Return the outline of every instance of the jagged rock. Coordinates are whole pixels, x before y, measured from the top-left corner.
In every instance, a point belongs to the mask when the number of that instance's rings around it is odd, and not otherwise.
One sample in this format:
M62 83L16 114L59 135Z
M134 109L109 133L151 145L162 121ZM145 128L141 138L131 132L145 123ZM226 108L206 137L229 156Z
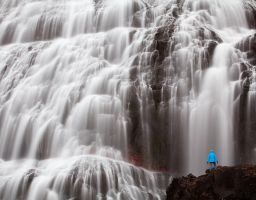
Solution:
M174 178L171 184L167 190L167 196L166 200L206 200L204 199L213 200L218 200L222 199L229 200L256 200L256 166L243 166L241 167L218 167L217 169L207 173L207 174L197 177L190 175L184 177L178 178Z

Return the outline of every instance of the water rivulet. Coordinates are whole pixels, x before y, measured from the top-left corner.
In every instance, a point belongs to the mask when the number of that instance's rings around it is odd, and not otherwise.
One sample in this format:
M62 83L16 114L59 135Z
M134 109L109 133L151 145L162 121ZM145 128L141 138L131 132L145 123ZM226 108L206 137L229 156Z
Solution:
M254 23L250 23L253 15L253 2L237 0L53 0L0 0L0 7L0 200L23 200L106 199L139 200L164 198L169 175L191 172L200 175L205 169L208 150L215 149L223 166L251 162L256 162L256 120L255 65L256 39Z

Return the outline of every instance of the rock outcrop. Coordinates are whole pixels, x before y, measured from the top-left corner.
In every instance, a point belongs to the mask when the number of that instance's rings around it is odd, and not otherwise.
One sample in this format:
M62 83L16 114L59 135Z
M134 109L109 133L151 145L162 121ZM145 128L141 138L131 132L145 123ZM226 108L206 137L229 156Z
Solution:
M222 199L229 200L256 200L256 166L242 166L240 167L219 167L215 170L208 172L204 175L196 177L191 174L185 177L179 178L174 178L171 184L167 190L167 196L166 200L218 200Z

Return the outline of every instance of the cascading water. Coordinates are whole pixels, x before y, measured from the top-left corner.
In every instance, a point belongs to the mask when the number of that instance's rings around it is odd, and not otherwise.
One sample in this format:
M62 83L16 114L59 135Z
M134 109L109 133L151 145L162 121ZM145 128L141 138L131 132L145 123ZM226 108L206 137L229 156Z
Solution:
M0 5L0 171L0 199L7 200L26 199L31 200L92 199L163 199L169 174L191 173L200 174L206 169L206 156L210 149L216 149L221 164L228 165L247 162L246 153L252 156L251 162L256 162L255 141L251 141L252 128L248 128L243 136L238 132L249 122L253 128L255 109L255 70L250 59L251 41L246 49L247 39L253 32L248 26L242 0L68 0L1 0Z
M1 2L1 23L0 27L1 57L0 67L1 71L0 144L0 155L2 159L0 165L0 199L27 199L31 200L44 199L162 199L165 193L166 179L163 175L140 168L128 163L129 159L129 146L128 139L129 119L127 115L129 104L129 89L134 84L130 77L130 71L134 58L144 49L143 42L147 43L146 36L155 32L152 28L158 19L162 17L166 11L163 4L156 1L151 2L123 0L103 0L39 1L7 0ZM149 45L153 42L149 40Z
M198 81L200 82L197 96L192 88L193 103L190 104L190 108L188 144L188 171L197 174L203 173L207 167L205 160L210 149L214 149L220 157L220 163L223 165L230 165L234 164L234 150L235 146L234 141L233 109L234 95L238 77L234 80L230 80L231 67L235 68L239 62L244 56L232 46L251 32L248 27L245 13L243 9L242 1L238 0L230 1L199 1L187 1L184 7L194 14L188 14L188 19L195 15L197 19L193 19L193 22L200 22L218 34L222 43L216 45L212 60L209 64L211 68L201 71L203 66L199 66L199 71L200 77ZM190 48L194 44L193 40L184 48ZM191 64L193 69L197 68L198 66ZM186 25L184 29L189 29Z
M232 133L232 129L233 125L232 120L232 100L234 88L228 79L228 66L230 65L228 62L232 53L232 46L221 44L216 47L214 59L213 60L213 66L205 72L200 93L196 102L192 107L190 118L189 141L189 168L194 173L199 174L203 172L207 167L205 163L206 156L209 149L216 149L217 154L221 156L221 165L229 165L233 164L234 140Z

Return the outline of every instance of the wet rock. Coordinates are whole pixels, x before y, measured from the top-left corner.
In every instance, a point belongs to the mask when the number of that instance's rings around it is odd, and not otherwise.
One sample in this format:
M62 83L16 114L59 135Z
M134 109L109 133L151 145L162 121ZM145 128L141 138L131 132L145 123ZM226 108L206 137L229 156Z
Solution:
M250 88L250 85L251 83L249 78L246 78L242 83L242 87L245 92L248 92Z
M207 43L206 48L207 52L206 50L207 54L207 57L208 63L212 62L212 60L215 48L217 47L218 43L217 41L212 40L208 42Z
M245 0L244 3L246 11L246 15L250 28L255 28L256 26L256 1L254 0Z
M241 62L240 65L240 71L243 72L248 70L249 68L248 64L247 63Z
M134 67L130 69L129 77L132 82L137 85L128 90L126 107L129 118L129 126L128 130L129 140L129 153L131 158L136 164L156 169L163 168L168 168L169 163L167 163L166 154L167 156L170 150L169 141L166 140L166 136L169 129L168 126L168 119L167 115L169 108L162 102L168 102L170 96L168 88L164 86L167 70L170 65L170 58L168 62L168 58L170 55L170 49L172 42L172 38L176 25L175 23L182 9L183 1L177 1L177 6L171 1L166 7L166 14L159 21L159 26L149 31L145 35L144 44L145 44L140 54L135 57L132 63ZM141 13L138 12L133 15L133 26L140 26ZM147 133L150 139L146 138L145 137L143 124L147 124ZM151 8L146 6L146 10L150 10ZM146 139L151 141L144 143ZM144 144L150 144L149 148ZM152 158L146 157L150 154ZM144 105L142 110L140 105ZM144 163L145 159L149 162ZM149 11L145 13L148 15ZM133 159L137 157L140 159ZM147 17L145 19L147 22Z
M252 75L253 74L252 71L248 70L244 71L241 73L241 79L243 80L247 78L250 78Z
M167 190L167 196L166 200L203 200L207 199L216 200L222 199L231 200L252 200L256 199L256 166L244 166L240 167L220 167L204 175L197 177L190 175L184 177L178 178L174 178L171 184Z
M256 33L251 35L250 35L244 38L235 45L235 47L242 51L243 52L256 52Z
M18 199L25 199L26 195L27 194L32 183L34 179L40 175L40 172L38 170L34 169L30 169L24 176L20 182L19 181L19 186L17 190L17 195Z
M241 73L240 77L242 81L241 81L243 92L247 93L250 89L251 83L252 85L253 77L253 72L250 68L246 70Z
M255 57L256 51L256 33L253 34L248 36L244 38L235 45L235 47L245 54L247 58L247 63L244 63L244 66L245 64L247 68L248 68L252 67L249 65L256 65L256 55Z

